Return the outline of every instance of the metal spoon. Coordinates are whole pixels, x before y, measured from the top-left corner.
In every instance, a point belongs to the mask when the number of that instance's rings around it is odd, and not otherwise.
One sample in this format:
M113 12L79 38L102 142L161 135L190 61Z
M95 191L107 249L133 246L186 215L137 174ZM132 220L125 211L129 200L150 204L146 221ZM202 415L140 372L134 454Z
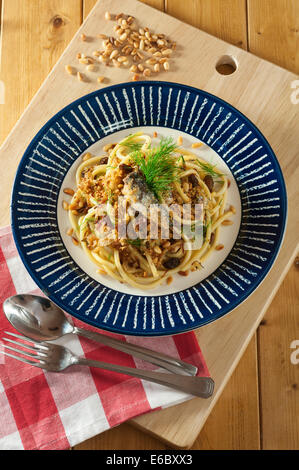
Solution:
M67 334L76 334L100 343L152 363L174 373L187 373L191 375L196 375L197 371L196 367L180 360L152 350L118 340L102 334L93 332L73 326L67 318L62 310L48 299L43 297L31 295L16 295L5 300L3 307L7 318L14 328L25 336L38 341L49 341L57 339Z

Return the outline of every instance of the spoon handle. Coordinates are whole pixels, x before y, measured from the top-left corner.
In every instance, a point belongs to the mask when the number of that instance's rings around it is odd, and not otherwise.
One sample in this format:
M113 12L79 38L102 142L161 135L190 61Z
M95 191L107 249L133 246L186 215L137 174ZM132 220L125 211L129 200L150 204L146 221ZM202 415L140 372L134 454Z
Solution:
M146 361L163 368L173 373L177 373L181 374L184 372L190 375L196 375L197 371L197 367L194 366L179 359L171 357L159 352L153 351L149 349L106 336L100 333L97 333L75 327L73 333L98 342L105 345L139 358Z
M208 398L213 394L214 388L214 381L209 377L195 377L171 374L138 369L92 360L76 357L75 364L84 365L91 367L95 367L124 374L142 379L162 385L182 391L189 394L203 398Z

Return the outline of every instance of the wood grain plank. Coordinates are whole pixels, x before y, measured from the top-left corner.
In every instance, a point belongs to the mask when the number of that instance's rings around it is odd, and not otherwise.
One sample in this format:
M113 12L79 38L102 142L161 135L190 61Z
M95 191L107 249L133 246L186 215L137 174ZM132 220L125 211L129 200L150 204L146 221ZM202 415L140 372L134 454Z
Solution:
M244 49L247 49L246 4L246 0L215 0L211 1L201 0L166 0L166 6L165 11L171 15L187 23L197 27L208 33Z
M5 138L43 81L66 47L80 25L82 4L80 0L37 0L33 2L29 0L3 0L3 14L4 18L2 36L2 58L0 79L6 84L6 104L0 108L0 143Z
M259 402L258 390L257 349L257 344L256 335L254 335L231 378L228 383L195 442L191 449L204 450L260 450Z
M296 316L299 307L298 284L298 270L293 266L283 283L269 309L258 331L258 359L260 380L261 426L261 445L263 449L298 449L299 443L299 431L298 394L299 372L298 367L292 365L289 357L290 353L290 343L293 339L299 338L299 325ZM248 26L249 50L255 54L297 73L299 72L299 55L298 51L299 39L298 31L299 3L294 1L273 0L269 3L265 0L248 0Z
M99 0L83 0L83 15L85 19L88 14L89 14L92 9ZM164 11L164 0L138 0L154 8ZM114 14L118 13L121 13L121 1L119 4L119 10L117 11L110 12ZM135 15L134 14L134 12L125 12L123 13Z
M249 50L253 53L276 64L286 68L298 74L299 72L299 21L299 2L296 0L248 0L248 26Z
M292 340L299 340L299 269L293 265L267 313L258 332L261 404L262 444L262 449L282 449L297 450L299 446L299 365L291 363L290 356L293 351L290 347Z

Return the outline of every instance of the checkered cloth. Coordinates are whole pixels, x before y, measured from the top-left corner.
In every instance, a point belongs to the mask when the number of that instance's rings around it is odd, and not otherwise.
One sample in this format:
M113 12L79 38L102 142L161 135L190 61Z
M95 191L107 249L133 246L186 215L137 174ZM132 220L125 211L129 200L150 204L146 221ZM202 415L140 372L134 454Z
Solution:
M150 411L175 405L191 398L189 395L158 385L123 375L94 368L74 366L61 373L50 373L0 354L0 449L6 450L19 449L61 450L69 448L127 420ZM0 230L0 348L3 348L2 338L6 331L14 331L4 316L2 305L4 299L17 293L30 293L40 295L41 293L25 269L18 255L12 236L10 226ZM197 366L199 370L198 375L209 375L207 368L193 332L170 337L156 338L118 337L119 339L144 346L180 358ZM123 365L151 370L155 367L138 359L86 339L72 336L59 339L59 344L64 344L74 352L85 357ZM96 330L76 320L75 325Z

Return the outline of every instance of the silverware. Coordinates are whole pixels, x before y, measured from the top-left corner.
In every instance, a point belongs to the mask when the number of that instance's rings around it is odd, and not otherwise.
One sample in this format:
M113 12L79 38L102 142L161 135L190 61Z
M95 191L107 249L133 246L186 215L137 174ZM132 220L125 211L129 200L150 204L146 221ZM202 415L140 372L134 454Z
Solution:
M100 343L152 363L169 371L175 373L187 373L191 375L196 375L198 369L193 365L146 348L121 341L102 334L89 331L73 326L67 318L62 310L48 299L39 296L29 295L16 295L5 300L3 307L7 318L14 328L25 336L37 341L49 341L57 339L69 333L76 334Z
M7 338L3 338L4 341L11 343L19 347L15 347L4 344L4 348L22 354L22 356L9 353L5 350L0 352L6 355L31 365L37 367L53 372L60 372L73 365L82 365L91 367L95 367L128 375L142 379L172 388L203 398L207 398L212 395L214 388L214 381L208 377L195 377L163 373L131 368L83 358L77 356L65 347L59 345L42 342L38 343L16 334L5 332L12 336L28 342L29 344L24 344L18 341Z

